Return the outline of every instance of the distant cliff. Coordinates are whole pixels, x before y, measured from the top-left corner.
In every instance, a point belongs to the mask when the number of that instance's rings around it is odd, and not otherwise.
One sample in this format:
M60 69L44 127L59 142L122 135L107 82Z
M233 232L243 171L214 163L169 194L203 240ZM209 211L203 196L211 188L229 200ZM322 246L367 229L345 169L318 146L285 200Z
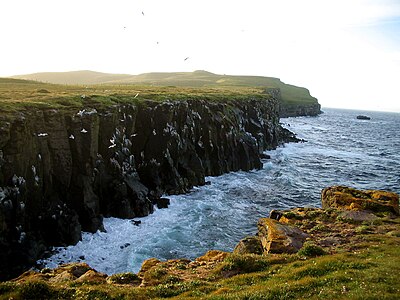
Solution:
M262 168L260 155L264 149L273 149L282 142L295 139L291 133L279 126L279 90L270 90L268 94L257 97L224 98L217 101L193 99L153 101L149 100L82 109L27 108L0 115L0 278L14 276L34 263L48 247L75 244L81 239L81 230L92 232L102 229L102 216L113 216L123 218L141 217L150 214L162 194L184 193L195 185L204 185L206 175L218 175L232 171Z
M300 104L288 103L282 103L280 107L279 113L280 117L284 118L288 117L309 116L316 116L322 113L321 110L321 105L317 102L313 103L304 103Z

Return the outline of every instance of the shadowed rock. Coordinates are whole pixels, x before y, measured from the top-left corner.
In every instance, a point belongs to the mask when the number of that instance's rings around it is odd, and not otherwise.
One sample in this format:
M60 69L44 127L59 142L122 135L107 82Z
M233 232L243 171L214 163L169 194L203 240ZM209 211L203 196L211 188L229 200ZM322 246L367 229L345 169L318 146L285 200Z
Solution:
M237 244L233 251L234 254L256 254L260 255L263 254L263 247L260 239L257 237L250 236L243 239Z

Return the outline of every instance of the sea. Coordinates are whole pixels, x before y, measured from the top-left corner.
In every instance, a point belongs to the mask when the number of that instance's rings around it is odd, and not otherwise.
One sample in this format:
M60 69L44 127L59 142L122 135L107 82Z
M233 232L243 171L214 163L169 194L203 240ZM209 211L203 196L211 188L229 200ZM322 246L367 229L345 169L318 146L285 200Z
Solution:
M320 195L323 188L334 185L342 185L354 187L358 189L374 189L387 190L400 193L400 113L393 113L331 109L325 108L323 114L316 117L301 117L280 119L283 126L296 133L305 142L285 144L275 150L265 152L272 157L263 161L263 169L246 172L234 172L216 177L208 177L209 185L193 188L188 194L169 196L171 203L168 209L158 209L147 217L134 219L142 221L138 227L129 220L110 218L103 219L106 232L83 233L82 241L73 246L54 248L51 257L38 261L41 266L53 268L62 263L81 261L86 262L98 271L110 274L125 272L138 272L144 260L153 257L163 260L178 258L194 259L212 249L231 251L241 239L257 232L257 220L262 217L267 217L272 209L287 209L300 206L313 207L321 207ZM356 115L368 115L371 120L358 120Z

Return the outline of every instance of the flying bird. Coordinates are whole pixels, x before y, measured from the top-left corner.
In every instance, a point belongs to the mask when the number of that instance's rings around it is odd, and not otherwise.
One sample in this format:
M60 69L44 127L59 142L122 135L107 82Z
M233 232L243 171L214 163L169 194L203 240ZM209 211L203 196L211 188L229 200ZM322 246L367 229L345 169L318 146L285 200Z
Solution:
M145 16L144 12L142 10L142 15Z
M188 57L187 57L183 60L186 61L190 58Z

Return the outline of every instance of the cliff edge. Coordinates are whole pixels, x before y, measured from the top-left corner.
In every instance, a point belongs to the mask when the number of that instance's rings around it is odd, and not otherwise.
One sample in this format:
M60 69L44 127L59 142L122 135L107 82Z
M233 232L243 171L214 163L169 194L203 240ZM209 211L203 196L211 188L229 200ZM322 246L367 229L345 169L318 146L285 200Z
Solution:
M81 238L81 231L94 232L103 229L102 216L129 218L146 216L153 211L153 205L159 202L162 194L184 193L196 185L203 185L208 174L214 176L232 171L262 168L260 156L264 150L274 148L285 141L296 140L295 135L279 126L278 91L270 89L268 93L223 96L197 95L164 95L162 99L151 100L156 97L151 94L138 97L139 92L123 96L116 95L106 96L86 95L49 98L46 103L38 105L26 103L24 98L0 116L0 277L4 279L14 276L33 265L49 246L64 246L77 243ZM41 89L33 91L39 97L46 97L51 91ZM61 106L67 103L80 104L79 110L73 106Z

